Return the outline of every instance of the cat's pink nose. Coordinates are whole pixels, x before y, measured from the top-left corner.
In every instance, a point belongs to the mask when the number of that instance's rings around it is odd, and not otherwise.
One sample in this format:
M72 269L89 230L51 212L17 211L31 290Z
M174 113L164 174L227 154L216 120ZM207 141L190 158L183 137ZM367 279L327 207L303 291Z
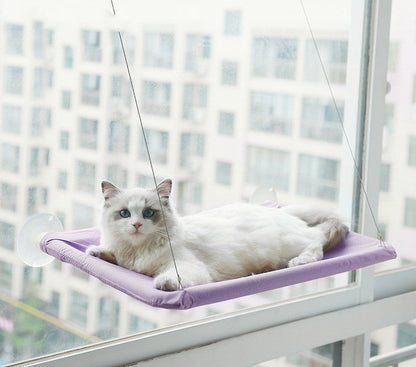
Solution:
M134 223L133 226L134 226L137 231L138 229L142 224L138 222Z

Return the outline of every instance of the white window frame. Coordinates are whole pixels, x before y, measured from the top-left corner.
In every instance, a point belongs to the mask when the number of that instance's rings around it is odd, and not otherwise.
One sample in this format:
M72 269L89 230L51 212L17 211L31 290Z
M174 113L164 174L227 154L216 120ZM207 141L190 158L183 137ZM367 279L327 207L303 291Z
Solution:
M278 302L186 323L77 349L33 360L37 366L67 366L71 365L110 366L132 365L137 366L248 366L282 356L303 351L321 345L343 340L341 367L370 367L370 333L374 330L416 318L416 266L379 274L370 266L356 272L356 282L346 287L283 302ZM374 211L378 203L382 140L382 124L378 123L383 117L391 6L391 0L352 0L352 17L354 24L350 31L348 74L348 90L345 108L345 126L351 146L355 149L358 143L356 127L362 125L366 129L365 154L363 161L363 184ZM341 166L341 189L345 200L340 202L341 212L348 215L353 212L354 182L351 173L355 171L354 163L344 160ZM358 230L366 235L376 235L375 227L364 198ZM364 57L366 46L371 41L369 60ZM344 155L349 157L348 147L344 144Z

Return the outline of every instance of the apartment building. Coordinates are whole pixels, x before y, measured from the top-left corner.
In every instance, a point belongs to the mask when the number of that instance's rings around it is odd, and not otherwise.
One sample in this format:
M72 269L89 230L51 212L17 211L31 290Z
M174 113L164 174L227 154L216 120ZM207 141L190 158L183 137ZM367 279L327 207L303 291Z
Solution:
M197 318L226 309L236 308L344 284L349 280L345 275L249 298L182 313L152 309L129 299L73 268L56 262L42 269L27 269L17 257L15 239L18 230L29 216L41 212L54 212L68 230L98 225L100 199L99 182L105 178L122 187L143 186L152 187L153 181L149 160L125 64L119 36L120 30L131 72L145 134L157 179L171 177L174 181L174 195L179 211L185 214L239 200L249 201L257 188L274 189L280 203L318 203L335 209L342 199L340 191L341 164L352 157L345 156L341 123L346 95L346 79L348 52L348 6L335 12L335 19L320 19L315 36L334 94L336 106L328 89L314 44L298 8L286 4L288 14L265 14L249 3L187 4L189 12L177 12L171 3L161 15L156 3L143 6L132 2L120 5L120 14L114 17L109 6L75 3L79 10L70 19L53 1L45 1L45 9L41 14L29 7L8 9L1 20L0 92L2 113L0 143L0 290L9 297L23 300L29 291L27 285L35 286L48 311L63 322L102 340ZM387 236L405 229L413 236L416 225L416 201L411 184L403 191L391 188L401 184L393 172L416 167L416 132L411 124L398 125L394 115L401 111L392 93L388 98L386 125L386 149L383 156L380 219ZM393 139L402 139L405 134L407 162L394 160L398 151ZM402 57L402 35L398 33L394 57ZM399 202L401 215L390 219L388 209ZM401 69L401 63L391 64L391 75Z

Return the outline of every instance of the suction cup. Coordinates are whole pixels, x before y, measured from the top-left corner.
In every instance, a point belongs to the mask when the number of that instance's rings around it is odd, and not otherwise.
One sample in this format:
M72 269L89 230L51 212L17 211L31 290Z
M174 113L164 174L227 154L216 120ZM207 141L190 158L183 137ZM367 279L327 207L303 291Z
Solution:
M57 217L53 214L41 213L42 214L37 214L29 218L25 223L18 234L17 243L17 253L21 260L26 264L32 267L39 267L47 265L55 258L43 252L40 247L40 241L48 232L58 232L63 230L63 226Z
M277 203L277 194L274 188L263 186L259 186L253 193L250 198L250 202L256 204L263 204L269 202Z

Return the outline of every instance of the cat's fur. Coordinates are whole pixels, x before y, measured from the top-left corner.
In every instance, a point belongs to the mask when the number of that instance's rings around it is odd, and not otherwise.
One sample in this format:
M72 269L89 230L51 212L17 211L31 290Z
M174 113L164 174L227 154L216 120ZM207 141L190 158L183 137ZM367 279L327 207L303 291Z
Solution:
M345 237L348 229L335 214L314 209L294 206L287 206L279 209L258 205L242 203L229 205L187 216L179 217L169 199L171 191L172 181L168 179L158 185L157 189L150 190L139 188L124 191L105 181L101 182L105 201L102 216L100 245L89 249L88 253L132 270L154 277L154 286L159 289L170 290L180 289L180 285L173 263L165 226L166 225L183 287L234 278L277 269L309 263L322 259L324 252L334 247ZM123 218L126 214L123 210L128 210L130 217ZM164 206L162 213L160 203Z

